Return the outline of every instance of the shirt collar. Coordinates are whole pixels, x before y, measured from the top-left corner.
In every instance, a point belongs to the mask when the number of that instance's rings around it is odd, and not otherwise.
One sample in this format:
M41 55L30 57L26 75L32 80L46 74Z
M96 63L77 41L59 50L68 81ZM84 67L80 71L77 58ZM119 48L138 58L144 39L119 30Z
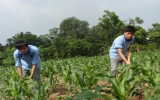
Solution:
M126 39L124 34L124 42L128 42L132 41L132 38L129 40Z

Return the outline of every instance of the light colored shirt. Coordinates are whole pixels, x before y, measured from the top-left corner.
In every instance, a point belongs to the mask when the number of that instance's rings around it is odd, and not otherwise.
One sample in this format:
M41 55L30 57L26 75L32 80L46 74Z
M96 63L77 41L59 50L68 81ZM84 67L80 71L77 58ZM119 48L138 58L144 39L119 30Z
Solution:
M34 63L36 65L36 69L39 68L40 68L40 63L41 61L39 55L39 51L37 47L32 45L28 45L28 52L26 54L22 54L18 49L14 51L14 54L13 54L15 61L15 66L17 67L21 67L25 69L28 69L29 70L32 66Z
M119 54L118 53L118 49L122 49L122 52L124 56L127 56L128 49L130 45L134 43L135 38L134 35L130 41L126 40L125 36L123 35L120 36L118 36L113 42L109 52L110 58L120 58Z

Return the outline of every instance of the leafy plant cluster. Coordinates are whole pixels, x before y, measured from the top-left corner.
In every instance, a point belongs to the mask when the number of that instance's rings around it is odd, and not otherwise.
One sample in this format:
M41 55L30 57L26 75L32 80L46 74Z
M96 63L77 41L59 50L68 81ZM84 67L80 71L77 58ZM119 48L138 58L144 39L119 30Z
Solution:
M59 99L75 100L90 99L116 100L127 100L137 96L143 100L157 100L160 96L160 83L159 85L160 79L160 64L159 60L160 56L158 55L160 52L156 51L152 52L144 52L134 53L131 60L132 64L127 66L120 66L118 69L118 74L115 76L110 73L110 64L108 55L89 57L81 57L71 58L58 60L54 60L42 61L41 72L40 93L34 88L37 83L32 80L27 78L21 79L18 76L16 67L10 67L5 68L0 66L0 71L2 74L0 78L1 82L0 89L0 93L1 98L3 98L7 100L11 99L16 100L34 99L35 100L49 99L49 95L55 92L54 90L58 87L63 87L68 90L65 95L59 97ZM100 85L96 84L100 81L103 81L109 84Z

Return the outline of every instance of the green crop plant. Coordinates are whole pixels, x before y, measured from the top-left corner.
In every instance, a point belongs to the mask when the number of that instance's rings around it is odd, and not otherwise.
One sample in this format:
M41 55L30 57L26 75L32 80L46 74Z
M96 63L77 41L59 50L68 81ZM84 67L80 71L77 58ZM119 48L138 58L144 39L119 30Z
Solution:
M110 100L114 99L121 100L126 100L131 97L139 95L144 92L145 96L146 97L141 99L149 100L151 99L153 100L159 97L160 69L160 60L159 62L160 56L159 57L160 51L155 51L153 52L134 52L131 61L131 65L123 66L118 66L118 76L113 76L110 72L110 68L109 55L89 57L79 57L64 59L56 59L52 60L42 61L41 68L41 81L38 83L31 79L25 78L20 79L17 73L17 68L12 66L4 67L0 67L0 74L1 72L0 81L0 97L5 100L13 99L17 100L34 99L32 100L39 99L49 99L50 93L55 93L54 89L58 87L63 87L68 89L67 93L62 97L69 100L82 99L93 99L102 98L106 100ZM109 83L101 86L97 85L99 81L105 81ZM40 91L34 89L36 85L39 85ZM104 88L109 88L109 90L104 90ZM101 92L106 92L103 96ZM112 93L113 97L108 96ZM144 84L145 83L149 86L145 86Z

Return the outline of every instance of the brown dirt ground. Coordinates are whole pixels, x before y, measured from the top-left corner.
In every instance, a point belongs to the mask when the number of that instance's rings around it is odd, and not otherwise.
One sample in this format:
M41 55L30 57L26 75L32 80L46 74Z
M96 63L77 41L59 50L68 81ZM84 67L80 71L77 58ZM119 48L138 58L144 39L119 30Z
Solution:
M50 93L50 95L49 100L58 100L58 98L62 97L68 94L66 93L70 91L66 90L68 89L64 87L57 87L59 88L55 88L53 93ZM97 82L97 86L100 86L105 85L107 86L112 85L107 81L105 81L101 80ZM132 97L128 100L141 100L145 97L142 95L137 95L139 96ZM113 98L115 97L111 94L106 94L108 95L112 98ZM101 94L105 94L105 92L101 92ZM103 99L95 99L98 100L105 100ZM106 88L104 89L108 89L110 88ZM63 100L65 100L64 98Z

